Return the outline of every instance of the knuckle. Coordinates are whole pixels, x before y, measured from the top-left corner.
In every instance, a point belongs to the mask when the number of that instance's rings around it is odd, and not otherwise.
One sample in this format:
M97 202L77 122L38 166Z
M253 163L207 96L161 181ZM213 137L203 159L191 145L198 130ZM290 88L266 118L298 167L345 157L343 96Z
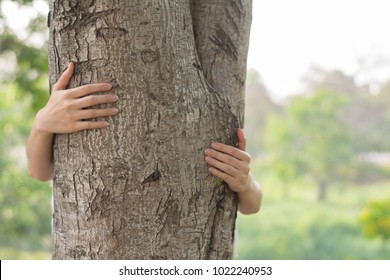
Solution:
M73 99L72 93L73 94L75 90L75 89L71 88L73 89L58 89L57 92L61 97L61 98L65 100L66 99Z
M111 109L96 109L96 115L97 117L110 116L111 114Z
M69 99L69 94L67 90L58 90L54 92L53 92L52 96L56 96L56 98L60 99L58 100L64 101Z
M113 96L109 94L105 94L107 95L104 95L103 99L105 103L113 102Z
M91 117L89 118L94 118L98 116L99 115L97 110L90 110L89 116Z
M227 179L225 180L224 180L227 184L231 190L235 191L235 186L234 181L230 180L231 179Z
M227 174L223 172L220 172L218 176L223 180L225 181L228 180Z
M232 164L233 163L233 159L229 156L224 156L223 159L224 162L228 164Z
M64 111L69 111L69 110L71 107L71 102L68 100L66 99L62 101L62 104L61 109Z
M86 97L85 98L85 102L87 107L91 106L95 104L95 96L91 95Z
M234 172L234 168L232 166L228 165L226 165L226 168L225 168L228 173L232 174Z
M229 152L231 155L237 158L239 158L240 155L242 151L237 148L231 147L231 148Z
M66 90L62 90L62 96L65 98L71 98L71 96L75 91L75 89L64 89Z
M93 102L92 100L92 96L87 96L82 99L85 101L85 105L87 106L91 106Z
M93 86L90 84L86 84L88 85L84 85L83 88L86 92L92 92L93 90Z
M235 153L234 152L234 150L232 146L225 146L225 152L229 154Z
M95 95L91 95L90 97L92 102L94 105L98 103L100 99L99 96Z
M219 177L223 176L222 175L222 172L216 167L214 167L213 170L214 174Z
M86 122L85 125L85 129L92 129L93 128L93 124L95 123L91 122Z
M102 116L109 116L114 115L116 111L114 109L110 108L111 109L104 109L102 112Z

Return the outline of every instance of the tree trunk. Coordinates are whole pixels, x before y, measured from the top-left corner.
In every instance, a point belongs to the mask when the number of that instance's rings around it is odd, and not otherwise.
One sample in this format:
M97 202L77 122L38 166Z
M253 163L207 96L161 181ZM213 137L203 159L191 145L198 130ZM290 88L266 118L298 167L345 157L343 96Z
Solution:
M318 191L318 201L325 201L327 193L328 186L329 184L325 181L321 181L319 182Z
M77 66L69 87L98 82L109 82L114 85L112 91L120 97L117 106L121 113L109 119L110 126L105 129L84 131L71 134L56 135L54 145L55 176L54 180L53 259L228 259L232 257L234 231L237 208L235 195L224 183L220 186L210 174L204 161L204 151L214 140L236 146L236 129L243 124L243 92L250 21L251 1L231 1L150 0L116 1L100 0L79 1L65 0L57 1L51 0L49 20L50 30L49 61L51 86L56 81L71 60ZM215 22L216 17L223 17L228 11L230 15L229 20ZM203 15L208 25L199 24ZM197 35L195 43L194 28Z

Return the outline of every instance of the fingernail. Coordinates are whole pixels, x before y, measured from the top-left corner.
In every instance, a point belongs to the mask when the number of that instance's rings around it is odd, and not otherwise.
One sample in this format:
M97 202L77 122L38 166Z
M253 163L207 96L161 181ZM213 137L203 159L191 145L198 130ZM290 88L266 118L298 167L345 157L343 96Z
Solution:
M116 108L113 108L112 111L115 115L116 114L120 111Z
M214 142L214 143L211 144L212 147L215 148L219 145L218 144Z
M210 153L211 150L210 149L206 149L205 152L206 153Z
M112 87L112 85L111 84L107 84L106 87L107 89L111 89Z
M113 101L118 101L119 100L119 96L115 95L112 97Z

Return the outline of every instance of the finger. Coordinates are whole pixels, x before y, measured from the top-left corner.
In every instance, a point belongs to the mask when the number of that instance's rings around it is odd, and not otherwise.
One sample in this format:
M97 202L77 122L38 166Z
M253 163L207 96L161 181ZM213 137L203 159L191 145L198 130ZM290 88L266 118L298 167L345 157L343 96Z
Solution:
M118 113L118 109L116 108L109 108L105 109L96 109L80 110L77 114L78 119L83 119L83 120L95 118L100 117L105 117L115 115Z
M109 91L112 87L112 85L108 83L97 83L93 84L89 84L81 86L71 89L71 93L73 97L77 98L85 96L93 93L104 92Z
M239 170L229 165L219 161L211 157L209 157L207 156L205 160L206 160L206 162L212 166L217 168L227 174L228 174L233 177L238 177L239 175Z
M216 143L216 142L211 144L211 147L217 150L226 154L228 154L240 160L246 161L250 160L250 157L248 153L232 146L223 144L221 143Z
M74 63L72 62L70 62L68 67L63 73L58 80L53 86L53 91L61 90L65 89L69 82L73 74L74 70Z
M226 182L229 186L233 186L237 184L236 180L231 176L215 168L211 167L210 166L209 170L211 174L221 179Z
M118 96L111 94L106 94L104 95L92 95L80 98L73 101L74 108L84 108L89 107L95 105L110 103L114 103L118 100Z
M246 151L246 148L247 140L244 133L243 129L239 128L237 133L238 135L239 142L238 143L238 149L243 150L241 151Z
M95 121L97 122L89 121L78 121L80 122L76 122L75 127L75 131L79 131L89 129L96 129L108 127L109 123L105 121Z
M214 158L220 161L230 165L238 169L242 166L242 161L238 160L232 156L228 155L229 154L222 153L212 149L206 149L205 152L206 155Z

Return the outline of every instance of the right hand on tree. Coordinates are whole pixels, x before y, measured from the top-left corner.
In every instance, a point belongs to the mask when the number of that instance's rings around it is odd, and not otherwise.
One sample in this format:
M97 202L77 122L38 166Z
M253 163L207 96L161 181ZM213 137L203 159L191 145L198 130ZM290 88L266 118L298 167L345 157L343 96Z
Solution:
M102 128L106 127L110 124L106 121L94 121L90 119L101 117L105 117L115 115L119 112L117 108L97 109L86 109L89 107L100 104L113 103L118 100L118 96L112 94L96 95L90 95L93 93L109 91L113 86L108 83L103 83L91 84L69 89L65 89L69 82L74 72L74 64L71 62L69 66L54 85L52 91L50 98L46 106L39 111L36 117L35 124L38 130L45 133L70 133L87 129Z

